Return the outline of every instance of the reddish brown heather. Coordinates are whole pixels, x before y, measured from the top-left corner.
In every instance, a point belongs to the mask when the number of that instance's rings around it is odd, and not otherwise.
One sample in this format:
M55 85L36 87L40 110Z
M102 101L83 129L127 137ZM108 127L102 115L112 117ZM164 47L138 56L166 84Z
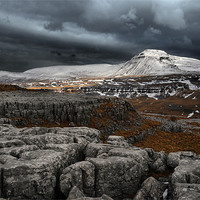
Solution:
M14 91L21 90L25 90L25 89L20 87L16 85L2 84L0 84L0 91Z
M200 154L200 136L199 134L191 133L186 133L182 132L178 133L171 133L158 130L157 130L155 134L151 136L148 136L143 140L139 142L134 143L134 146L149 148L155 149L153 150L156 151L164 151L167 153L181 151L192 151L198 154Z
M187 98L184 98L183 95L179 94L178 96L175 95L171 97L169 97L165 99L156 100L152 98L142 97L135 98L131 99L127 99L134 107L138 112L153 113L165 115L172 115L181 116L176 118L178 119L180 118L187 117L190 113L194 112L200 108L200 100L199 102L200 96L200 92L198 89L197 91L193 91L193 93L191 91L187 91L193 94L192 95ZM200 118L200 114L196 113L195 114L195 115L191 117L196 118ZM185 94L186 93L187 95L187 92L183 93Z

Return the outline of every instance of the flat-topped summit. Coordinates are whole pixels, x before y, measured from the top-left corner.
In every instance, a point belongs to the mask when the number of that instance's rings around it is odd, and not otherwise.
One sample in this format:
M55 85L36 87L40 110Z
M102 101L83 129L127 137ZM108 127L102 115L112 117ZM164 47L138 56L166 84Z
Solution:
M194 72L200 72L200 60L195 59L191 58L181 57L171 55L166 53L165 51L153 49L147 49L135 56L130 60L125 63L116 73L115 75L119 76L136 75L159 75L172 74Z
M168 56L168 55L165 51L161 50L153 49L147 49L143 51L138 55L140 56L144 55L142 56L151 56L155 57L160 56Z

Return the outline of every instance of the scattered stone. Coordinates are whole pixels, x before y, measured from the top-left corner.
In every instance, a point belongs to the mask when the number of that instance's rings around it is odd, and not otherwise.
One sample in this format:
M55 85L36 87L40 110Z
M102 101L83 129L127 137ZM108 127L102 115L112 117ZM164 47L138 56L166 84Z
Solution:
M70 122L69 125L71 127L75 127L75 124L72 122Z
M165 124L164 122L160 128L162 130L166 132L170 132L175 133L184 131L183 130L183 128L181 124L176 122L170 121L165 121Z

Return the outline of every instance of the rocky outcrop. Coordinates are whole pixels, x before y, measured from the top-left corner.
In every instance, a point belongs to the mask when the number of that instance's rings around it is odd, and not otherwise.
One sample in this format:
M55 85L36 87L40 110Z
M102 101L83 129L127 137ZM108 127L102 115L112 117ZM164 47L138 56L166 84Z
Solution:
M86 197L80 197L84 199L90 198L105 199L110 199L106 195L110 196L111 198L118 199L124 198L137 192L141 182L148 173L150 159L146 150L134 147L129 145L124 138L114 136L109 139L112 144L102 144L100 141L100 133L98 130L84 127L54 128L45 128L41 127L25 128L20 129L15 128L11 125L1 125L0 139L0 170L1 176L0 193L0 197L12 199L66 199L73 190L73 187L77 187Z
M58 128L51 129L43 128L17 129L7 124L6 126L1 128L2 132L0 132L1 137L0 144L0 167L1 175L0 196L13 199L53 199L59 197L59 178L63 169L64 169L68 166L84 159L84 149L89 142L99 142L99 131L87 128L66 128L62 129ZM9 129L14 131L5 131Z
M151 149L143 149L129 145L124 137L112 136L109 137L109 144L103 144L100 140L100 134L99 130L83 127L53 128L38 127L17 129L11 125L6 124L0 126L0 198L17 199L90 199L98 200L109 199L121 200L132 197L136 194L135 199L143 199L147 198L156 199L160 199L165 188L163 184L153 178L148 178L149 173L165 172L168 167L176 167L171 179L169 177L171 190L168 191L172 194L174 199L179 199L183 197L194 199L199 197L199 185L200 181L199 168L200 161L199 156L191 152L181 152L171 153L167 156L164 152L155 152Z
M104 81L104 84L93 86L82 87L81 89L85 94L90 95L94 95L111 96L109 97L116 96L122 98L131 98L141 96L146 96L153 97L161 99L166 98L172 95L182 89L189 89L188 85L184 83L178 83L168 82L167 85L165 81L156 83L156 80L154 84L150 83L149 86L147 82L145 82L142 84L137 82L133 82L131 79L130 81L124 78L120 80L124 84L118 83L120 79L114 79L113 82L108 82Z
M154 76L150 76L128 77L120 77L112 79L106 79L100 84L89 86L82 87L81 89L85 94L90 95L112 96L123 98L132 98L136 97L145 96L152 97L158 99L163 99L173 95L177 94L181 91L191 88L191 85L195 85L196 88L199 88L198 75L192 74L194 75L188 75L172 74L174 75ZM174 108L172 109L183 109L181 108Z
M109 135L113 133L116 130L126 129L131 124L139 125L142 119L136 112L131 104L125 100L115 98L101 97L90 97L85 95L79 94L62 94L47 92L37 92L18 91L14 92L2 92L0 100L0 117L6 119L11 120L11 123L19 127L49 125L47 124L61 126L59 125L68 126L84 126L96 128L106 134Z
M52 200L55 196L55 190L57 183L57 177L60 170L64 167L76 162L80 159L81 149L78 144L71 145L63 147L63 151L55 151L50 149L46 150L29 151L22 153L19 159L8 155L2 156L3 160L0 165L1 169L2 185L2 194L4 197L11 198L23 199L28 198L43 199L47 198Z
M139 148L130 147L126 148L123 148L119 146L107 144L99 144L91 143L87 145L85 151L86 161L77 163L66 168L63 172L60 183L62 192L67 196L73 186L77 186L80 190L89 196L95 196L99 197L105 194L115 199L120 199L128 196L134 193L138 190L140 183L143 177L147 174L148 170L148 155L146 151Z

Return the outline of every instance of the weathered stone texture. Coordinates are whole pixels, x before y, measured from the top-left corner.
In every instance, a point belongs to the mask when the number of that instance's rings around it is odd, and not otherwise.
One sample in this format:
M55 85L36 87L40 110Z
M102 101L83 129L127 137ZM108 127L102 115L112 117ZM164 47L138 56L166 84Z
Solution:
M161 200L163 196L163 193L165 188L164 184L158 181L154 178L152 177L150 177L144 181L142 185L142 188L139 190L134 198L134 200L145 200L149 199L154 200Z
M11 120L14 125L25 127L29 123L39 125L43 123L58 123L58 127L60 123L65 123L69 126L90 126L94 127L94 120L96 124L95 127L103 131L109 135L113 133L118 127L126 126L127 123L133 123L133 119L139 122L141 118L130 103L124 100L115 98L101 97L91 97L81 94L58 94L46 93L36 92L17 91L13 92L2 92L1 94L2 98L0 100L0 118ZM98 124L95 120L95 118L102 118L103 115L106 115L108 123L106 127L102 127L102 124L99 120Z
M195 159L191 160L191 158L189 159L183 159L179 161L179 164L177 168L176 166L174 173L172 174L173 194L173 198L176 200L184 200L182 199L194 200L199 199L200 195L200 159Z
M100 196L104 194L106 194L111 197L115 199L120 199L120 198L128 196L131 192L133 193L137 191L140 180L142 175L142 171L138 163L134 160L130 158L120 157L115 156L113 157L109 157L105 159L99 158L92 158L88 160L95 166L95 173L96 177L95 184L95 188L96 196Z

